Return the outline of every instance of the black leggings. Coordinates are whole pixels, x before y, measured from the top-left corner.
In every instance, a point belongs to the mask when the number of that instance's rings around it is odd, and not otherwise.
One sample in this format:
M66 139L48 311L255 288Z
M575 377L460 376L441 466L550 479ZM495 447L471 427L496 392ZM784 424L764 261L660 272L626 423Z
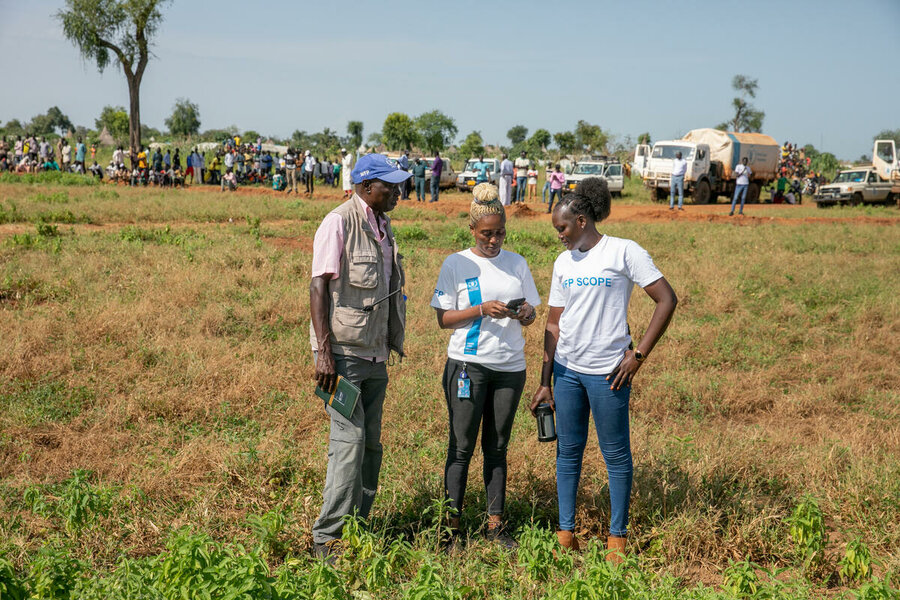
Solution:
M450 501L451 508L461 511L466 487L469 464L475 449L480 424L484 423L481 445L484 458L483 472L487 496L487 511L490 516L503 514L505 499L507 464L506 457L513 421L526 379L526 371L510 372L497 371L474 363L466 363L466 369L470 382L470 398L458 399L458 378L464 363L448 358L443 377L443 385L449 413L449 437L448 452L445 470L445 492Z

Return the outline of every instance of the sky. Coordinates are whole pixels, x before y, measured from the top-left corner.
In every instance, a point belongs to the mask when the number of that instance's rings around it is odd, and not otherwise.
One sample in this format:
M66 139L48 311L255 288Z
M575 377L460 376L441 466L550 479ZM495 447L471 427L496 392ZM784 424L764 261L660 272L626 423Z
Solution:
M766 113L763 130L780 142L810 143L845 160L871 153L873 135L884 129L900 129L900 0L665 1L661 0L471 2L280 1L175 0L167 4L141 90L141 121L162 130L177 98L187 98L199 105L202 129L231 127L287 138L295 129L313 133L327 127L345 135L348 120L362 120L366 136L380 129L388 113L398 111L414 116L437 108L455 119L460 140L473 129L481 132L487 144L508 144L505 133L516 124L556 131L572 130L579 118L594 123L621 139L648 131L654 140L677 139L692 128L713 127L731 116L732 78L737 73L759 80L755 106ZM102 74L65 39L55 15L64 5L64 0L0 0L0 119L4 123L13 118L25 121L56 104L76 124L92 127L104 105L128 106L127 86L120 66L114 62Z

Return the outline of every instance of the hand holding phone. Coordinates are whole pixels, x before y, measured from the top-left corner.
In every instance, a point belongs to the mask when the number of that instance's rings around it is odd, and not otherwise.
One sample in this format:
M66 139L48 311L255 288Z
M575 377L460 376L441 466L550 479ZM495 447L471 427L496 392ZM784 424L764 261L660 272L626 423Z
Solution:
M525 297L511 300L505 305L508 310L516 312L521 306L521 305L525 303Z

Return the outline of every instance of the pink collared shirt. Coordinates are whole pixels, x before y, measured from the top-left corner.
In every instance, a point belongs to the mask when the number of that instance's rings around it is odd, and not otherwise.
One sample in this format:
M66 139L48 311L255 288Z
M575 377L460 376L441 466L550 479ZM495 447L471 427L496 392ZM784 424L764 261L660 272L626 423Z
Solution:
M340 264L344 247L343 219L339 214L332 212L325 217L316 232L313 245L312 278L325 274L331 274L333 279L340 277ZM382 249L385 281L390 285L393 263L393 247L386 233L386 222L385 218L376 219L374 212L358 195L354 194L365 214L368 222L380 244Z

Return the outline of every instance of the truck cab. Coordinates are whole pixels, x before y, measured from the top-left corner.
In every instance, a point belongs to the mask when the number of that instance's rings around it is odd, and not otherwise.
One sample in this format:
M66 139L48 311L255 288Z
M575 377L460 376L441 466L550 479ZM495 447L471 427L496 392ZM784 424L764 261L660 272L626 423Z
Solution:
M571 173L566 176L566 182L563 188L564 194L573 191L582 180L589 177L601 177L606 179L609 191L613 197L621 196L624 185L624 177L622 164L615 159L605 158L580 160L575 165Z
M671 183L671 175L676 155L680 151L683 160L687 161L687 168L685 174L685 192L690 195L695 187L702 192L701 197L694 199L699 203L710 202L710 186L708 180L710 169L710 154L708 144L701 144L680 140L674 141L658 142L654 145L643 177L645 185L653 191L658 199L662 199L668 196ZM704 186L698 186L703 181L708 183Z
M650 145L646 144L640 144L636 146L632 166L634 173L643 178L647 169L652 149Z
M476 164L481 161L477 158L473 158L468 160L462 172L456 177L456 186L459 191L471 190L476 184L477 173L475 169ZM496 185L499 185L500 169L500 160L495 158L485 158L483 161L489 165L488 172L489 182Z
M862 167L840 171L831 183L821 186L814 197L814 200L820 208L837 204L843 205L848 204L854 205L880 203L890 204L893 200L892 183L882 178L875 167Z

